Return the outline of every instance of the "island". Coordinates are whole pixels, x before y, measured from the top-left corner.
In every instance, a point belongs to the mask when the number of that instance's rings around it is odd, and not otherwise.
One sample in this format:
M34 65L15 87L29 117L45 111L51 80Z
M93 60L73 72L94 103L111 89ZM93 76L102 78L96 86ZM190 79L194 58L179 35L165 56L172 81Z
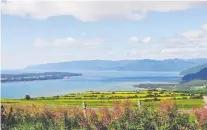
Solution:
M42 73L30 73L14 74L1 74L1 83L9 82L24 81L28 81L41 80L45 80L60 79L70 79L70 77L75 76L82 76L82 74L77 73L61 72L46 72Z

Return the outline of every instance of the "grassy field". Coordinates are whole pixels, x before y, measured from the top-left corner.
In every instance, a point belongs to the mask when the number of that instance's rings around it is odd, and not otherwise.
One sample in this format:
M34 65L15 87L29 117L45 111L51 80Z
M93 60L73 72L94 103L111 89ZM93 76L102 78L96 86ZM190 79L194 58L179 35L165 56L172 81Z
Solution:
M193 106L199 107L200 106L204 103L202 98L200 94L194 94L187 92L172 91L160 90L143 90L138 92L134 91L126 91L106 92L89 92L73 94L69 94L61 96L43 97L32 98L28 100L24 99L2 99L1 102L5 104L14 104L18 105L31 104L46 105L57 106L82 106L84 100L86 102L87 106L92 107L109 106L109 107L113 105L115 101L124 101L126 98L131 100L132 103L134 107L136 107L138 102L138 100L140 100L142 104L146 104L150 102L152 102L156 106L161 100L168 99L174 99L181 109L192 109Z

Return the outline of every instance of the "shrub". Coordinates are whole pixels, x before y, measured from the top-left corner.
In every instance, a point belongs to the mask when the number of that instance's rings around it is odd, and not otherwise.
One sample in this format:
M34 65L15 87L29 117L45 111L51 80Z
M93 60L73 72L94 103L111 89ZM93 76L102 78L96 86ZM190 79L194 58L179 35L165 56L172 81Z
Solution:
M25 95L25 99L27 100L31 99L30 95Z
M193 110L197 120L200 128L204 130L206 130L207 128L207 108L206 107L203 107L199 108L194 108Z
M154 101L160 101L160 98L159 100L156 96L154 99Z
M186 97L182 97L182 99L189 99Z

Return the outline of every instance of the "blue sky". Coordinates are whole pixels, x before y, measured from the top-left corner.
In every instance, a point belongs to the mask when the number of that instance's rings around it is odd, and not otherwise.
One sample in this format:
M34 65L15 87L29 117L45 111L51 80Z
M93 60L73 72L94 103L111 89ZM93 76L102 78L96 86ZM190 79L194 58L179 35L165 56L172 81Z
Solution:
M158 59L181 58L185 59L192 58L207 58L207 2L117 2L100 2L56 2L48 1L44 2L32 0L28 2L9 1L2 4L2 48L1 52L2 64L2 69L12 69L23 68L28 65L46 63L67 61L80 60L97 60L95 59L110 60L137 59Z

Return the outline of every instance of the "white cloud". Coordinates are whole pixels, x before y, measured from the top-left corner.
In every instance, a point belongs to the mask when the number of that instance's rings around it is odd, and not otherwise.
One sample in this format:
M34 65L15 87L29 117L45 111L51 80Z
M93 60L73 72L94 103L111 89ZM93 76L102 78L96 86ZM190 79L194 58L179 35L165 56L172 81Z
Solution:
M180 38L176 38L179 39L181 41L198 43L199 42L207 42L207 34L204 30L206 29L207 31L207 24L204 25L200 28L198 30L194 30L188 31L181 33L181 37Z
M123 18L125 19L132 20L139 20L143 19L147 17L147 11L144 10L144 11L135 12L131 12L123 14Z
M97 45L103 43L103 40L101 39L94 39L96 40L92 40L85 42L84 42L81 44L88 46L93 45Z
M177 48L178 47L172 48L166 48L162 49L162 52L167 53L189 53L196 52L199 50L197 49L202 50L204 49L202 48L197 48L195 47L197 46L193 46L196 48Z
M135 36L133 36L129 38L129 41L133 43L147 43L151 42L151 39L153 38L149 37L146 37L142 39L139 38Z
M207 51L207 46L206 44L198 43L197 44L191 43L189 46L189 43L184 44L179 46L168 46L168 45L162 48L161 53L162 55L163 53L163 56L167 57L171 58L169 57L176 58L206 58L207 53L206 49Z
M207 43L206 45L207 39L207 34L203 29L203 25L202 27L197 29L198 30L192 30L177 34L177 35L169 37L163 38L158 38L152 41L150 41L150 37L147 37L143 39L141 39L139 43L141 43L144 41L148 41L152 42L154 44L147 45L149 44L138 44L126 53L126 57L130 59L130 58L137 59L161 59L178 58L182 58L186 59L191 58L207 58Z
M74 39L70 37L67 38L59 39L58 39L54 41L50 42L42 40L43 39L36 39L34 43L35 47L46 47L51 46L56 47L60 46L58 47L63 46L67 46L77 44L79 44L79 42Z
M125 54L125 59L164 59L179 58L183 59L196 58L206 58L207 52L207 44L203 43L188 43L188 42L180 44L174 43L165 42L161 39L160 38L160 42L154 43L149 46L146 44L142 44L142 46L139 45L139 46L132 48L134 49L128 50Z
M164 38L164 41L167 43L173 44L178 43L186 43L186 42L183 38L179 37L171 37L167 38Z
M129 38L129 41L135 43L139 42L140 41L138 37L133 36Z
M74 39L70 37L66 37L68 38L57 39L53 41L47 41L40 39L36 39L34 43L34 46L37 47L43 48L48 47L60 47L75 46L83 45L87 46L101 44L99 43L104 42L100 39L98 39L87 41L85 42Z
M176 11L180 11L188 9L199 5L203 3L201 2L167 2L169 1L165 2L164 1L160 2L156 2L134 1L80 1L54 1L44 0L46 1L38 0L29 0L25 1L12 0L2 3L2 12L5 14L15 15L25 17L29 17L39 19L45 19L53 16L68 15L72 16L83 21L94 21L106 19L120 19L139 20L144 18L147 16L147 12L152 11L163 12Z
M194 30L196 31L188 31L181 34L184 38L191 39L199 38L203 36L203 33L200 31Z
M207 42L207 34L202 31L199 30L195 31L197 30L193 31L188 31L181 34L182 37L180 37L180 41L183 42L191 42L195 43L202 42Z
M207 33L200 28L197 30L193 30L184 32L177 36L166 38L164 41L165 44L163 44L161 51L161 54L163 54L163 56L169 57L186 58L206 58L207 52L207 43L206 45L207 39ZM203 25L202 28L204 27Z
M197 44L201 42L207 42L207 33L203 30L201 29L205 29L206 26L204 24L202 27L196 30L192 30L186 31L181 33L177 36L166 38L165 41L171 43L178 43L180 44L193 43Z
M151 37L147 37L143 39L142 42L145 43L149 43L151 41Z
M206 30L207 32L207 24L204 24L202 27L202 29Z

